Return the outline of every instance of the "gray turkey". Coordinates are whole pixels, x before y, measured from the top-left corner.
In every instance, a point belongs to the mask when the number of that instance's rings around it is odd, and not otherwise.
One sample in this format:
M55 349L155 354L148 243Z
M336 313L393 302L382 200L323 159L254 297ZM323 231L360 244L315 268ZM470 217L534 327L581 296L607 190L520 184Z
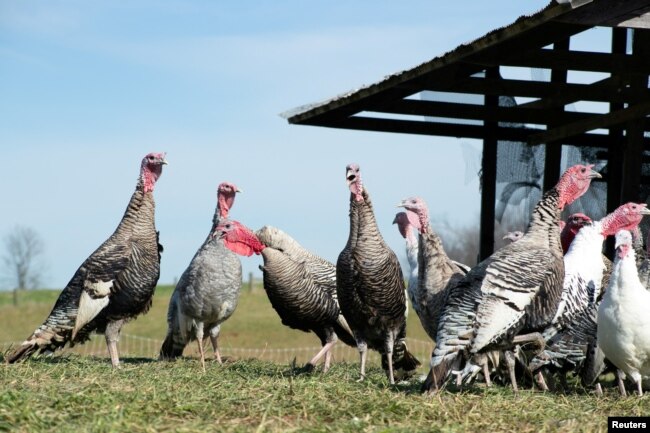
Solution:
M418 219L418 284L416 289L414 306L423 327L431 339L435 340L437 333L438 321L443 307L447 299L449 288L455 286L469 270L467 266L451 260L444 251L442 240L430 226L428 207L422 198L414 197L402 200L398 206L403 207L408 211L415 213Z
M221 359L218 342L221 324L231 316L237 307L242 281L242 273L240 259L225 246L221 239L215 238L212 234L220 222L227 219L235 200L236 193L240 191L233 183L224 182L219 185L217 192L217 203L209 234L193 257L189 265L182 275L171 297L168 310L168 331L160 351L160 359L172 359L181 356L186 345L196 339L199 349L202 367L205 371L205 358L203 346L203 337L209 334L216 360L221 364Z
M648 232L648 237L646 241L646 249L644 257L642 262L639 268L639 278L642 284L646 289L650 290L650 229Z
M162 167L166 162L164 153L150 153L143 158L136 187L121 221L113 234L83 262L59 296L51 312L43 324L25 341L5 358L11 363L26 359L36 352L47 353L63 347L68 342L70 346L87 341L91 332L104 332L113 368L120 366L117 345L121 328L125 322L149 310L159 276L161 251L155 226L155 205L153 195L154 186L162 172Z
M563 208L586 192L593 178L601 176L590 166L576 165L565 171L556 186L545 194L534 209L529 227L525 235L519 240L504 246L471 270L451 291L441 317L429 374L423 385L423 391L437 390L447 381L452 371L457 371L457 381L470 380L485 367L487 353L503 350L513 386L516 391L513 350L519 344L530 342L544 343L539 332L549 325L560 301L564 268L559 228L560 214Z
M331 349L339 337L347 344L354 345L354 340L346 322L340 313L336 296L335 268L332 264L306 250L291 237L275 227L265 226L255 234L248 228L236 221L227 221L217 226L217 233L223 240L227 247L244 255L261 254L265 264L260 267L263 272L263 285L272 306L276 311L285 326L306 332L314 332L319 338L323 347L305 366L304 371L311 371L319 360L325 355L324 372L329 369L331 357Z
M621 206L601 220L590 224L582 215L570 217L566 227L573 226L579 230L564 257L565 275L560 303L551 324L543 330L542 335L546 343L545 349L531 360L529 369L534 373L542 367L553 370L558 370L563 374L570 371L582 374L582 368L589 351L589 347L596 341L596 314L606 267L601 253L603 243L606 237L614 234L620 229L633 230L640 223L644 215L650 214L645 204L629 203ZM543 377L540 373L538 380L542 388L546 388Z
M340 311L336 290L336 269L333 264L303 248L298 242L281 230L270 226L265 226L256 232L256 236L265 246L261 253L265 264L260 267L263 272L263 282L266 293L273 307L280 317L284 325L307 332L313 331L320 339L322 348L305 366L306 371L312 370L321 357L325 356L323 372L327 372L330 366L332 347L339 338L346 344L354 347L356 345L352 332Z
M358 164L351 164L346 167L346 179L350 190L349 235L346 246L339 255L336 268L337 292L342 313L353 332L361 358L360 367L361 380L365 379L365 367L368 347L379 351L382 356L382 366L386 371L391 384L395 383L395 377L407 377L413 374L420 363L408 350L405 342L406 334L406 305L404 279L397 257L384 241L377 226L370 197L363 185L360 170Z

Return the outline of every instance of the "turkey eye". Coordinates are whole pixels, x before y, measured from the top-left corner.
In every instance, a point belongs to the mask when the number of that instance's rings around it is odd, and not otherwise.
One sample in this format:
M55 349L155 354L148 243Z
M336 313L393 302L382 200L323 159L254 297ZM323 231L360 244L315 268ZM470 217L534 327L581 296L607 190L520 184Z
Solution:
M581 171L583 173L587 172L586 171L586 168L582 168Z

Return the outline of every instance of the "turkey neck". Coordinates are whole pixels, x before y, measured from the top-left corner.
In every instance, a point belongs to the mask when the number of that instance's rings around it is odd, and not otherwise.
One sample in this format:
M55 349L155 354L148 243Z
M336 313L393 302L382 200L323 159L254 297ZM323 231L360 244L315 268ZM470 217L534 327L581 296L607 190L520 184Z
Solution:
M132 233L145 229L145 231L154 230L155 232L154 222L155 204L152 191L148 192L144 192L142 182L139 182L128 204L122 219L119 224L115 232L118 236L123 233Z
M458 271L444 250L441 239L428 224L424 233L419 234L419 245L418 262L420 287L429 294L437 294L444 290L449 279L453 273Z
M526 243L533 242L538 246L547 247L558 251L561 256L562 250L560 238L559 225L561 210L559 206L560 195L558 189L554 188L545 193L543 197L534 209L528 231L524 237L515 243L515 245L523 241Z
M348 242L349 246L354 247L362 234L365 239L383 240L378 229L372 204L369 195L365 190L362 193L364 200L359 202L354 199L354 193L350 197L350 232Z

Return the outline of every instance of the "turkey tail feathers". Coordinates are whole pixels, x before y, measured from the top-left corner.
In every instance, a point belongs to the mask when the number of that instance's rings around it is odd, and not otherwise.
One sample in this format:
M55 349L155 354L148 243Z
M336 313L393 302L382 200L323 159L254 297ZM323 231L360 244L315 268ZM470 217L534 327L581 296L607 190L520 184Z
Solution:
M421 393L431 393L440 390L444 385L450 376L453 368L458 364L461 359L461 352L457 352L449 356L445 356L440 363L431 367L430 371L421 388Z
M173 360L181 356L183 352L185 345L181 342L175 340L173 333L168 333L161 347L159 357L162 360Z

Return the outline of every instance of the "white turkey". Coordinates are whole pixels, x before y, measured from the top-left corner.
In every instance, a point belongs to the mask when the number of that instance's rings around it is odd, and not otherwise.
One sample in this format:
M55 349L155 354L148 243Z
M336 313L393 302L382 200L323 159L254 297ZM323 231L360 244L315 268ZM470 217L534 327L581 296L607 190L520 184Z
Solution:
M226 248L222 240L211 235L220 222L227 219L235 200L236 193L241 191L233 183L223 182L217 188L217 204L213 217L210 231L179 280L171 297L167 313L168 331L160 351L160 358L168 360L181 356L186 345L191 341L197 340L202 367L205 372L205 357L203 345L203 338L209 334L215 357L218 362L222 363L218 342L221 324L231 316L237 307L242 283L242 273L240 261L236 254Z
M405 342L406 334L406 304L404 280L398 259L395 254L386 244L378 229L370 197L362 182L360 167L356 164L351 164L346 167L346 179L350 191L349 234L347 244L340 254L336 265L337 275L337 291L340 307L343 314L353 332L360 355L360 380L365 379L365 370L368 346L382 354L382 366L387 372L388 379L392 385L396 378L407 377L413 374L420 362L409 352Z
M456 371L459 381L469 380L485 367L487 353L504 350L513 388L517 390L514 372L514 355L512 351L517 345L530 342L543 343L539 332L550 324L560 300L564 267L558 226L562 209L586 192L593 178L602 177L591 166L577 165L566 170L555 187L546 192L535 208L526 234L518 241L504 246L475 267L451 290L439 323L435 350L431 362L431 370L423 386L423 391L437 390L447 381L452 371Z
M406 212L398 212L393 220L393 224L397 224L399 232L405 239L406 256L409 264L409 273L407 287L407 293L414 310L419 317L420 314L416 296L418 288L418 254L419 250L418 243L418 239L412 230L419 228L419 224L417 216L412 212Z
M160 271L160 253L162 249L158 242L158 234L155 227L155 205L153 195L154 187L162 172L162 167L166 162L164 153L150 153L142 159L137 185L120 223L112 235L83 262L59 296L51 312L43 324L5 359L10 363L26 359L36 352L49 353L68 344L72 345L87 341L92 331L104 333L113 368L119 366L119 357L117 347L120 331L125 322L149 310Z
M650 294L639 280L631 234L624 229L616 235L616 253L614 265L609 284L598 309L597 322L598 326L597 341L606 358L633 380L636 385L639 396L643 395L642 380L650 375L650 316L647 309L650 304Z
M581 223L583 227L579 228L564 257L565 275L560 303L551 324L541 333L546 342L545 350L530 361L530 369L534 372L543 366L559 370L563 373L570 371L581 373L590 345L596 340L596 313L606 267L601 253L603 243L606 237L614 234L621 229L631 230L638 226L644 215L650 214L645 204L627 203L597 222L589 223L584 216L570 216L567 226L577 228ZM538 381L545 388L543 377L539 374Z
M264 263L260 268L263 272L263 286L272 306L276 311L284 325L306 332L314 332L320 339L323 348L307 363L303 370L310 372L321 358L325 357L323 372L327 372L330 366L332 348L339 338L348 345L355 346L355 341L345 319L340 312L336 292L336 270L333 264L308 251L286 233L274 227L266 226L254 233L237 221L226 221L218 226L217 230L227 247L237 251L243 247L246 256L249 252L261 253Z

